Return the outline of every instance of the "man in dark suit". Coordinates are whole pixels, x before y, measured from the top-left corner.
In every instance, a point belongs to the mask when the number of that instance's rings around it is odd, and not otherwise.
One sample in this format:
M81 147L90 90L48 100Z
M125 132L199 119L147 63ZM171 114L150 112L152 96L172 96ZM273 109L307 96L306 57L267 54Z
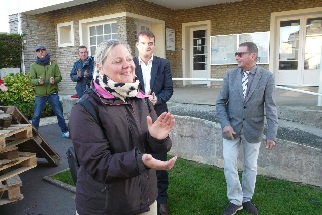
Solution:
M227 208L224 212L225 215L231 215L244 208L249 213L254 214L258 214L258 210L251 201L255 188L257 169L257 161L259 153L260 144L263 138L264 124L265 116L267 122L266 149L272 149L275 145L275 141L277 133L277 110L274 95L275 87L273 74L267 70L260 67L256 64L258 52L256 44L250 42L240 43L238 50L235 54L238 68L233 69L226 72L221 90L216 102L216 116L221 125L223 132L223 146L224 170L227 186L227 196L230 202ZM243 162L242 185L239 179L237 165L238 150L241 145L243 148Z
M170 99L173 94L173 87L171 70L169 61L167 60L153 55L153 52L155 44L155 38L154 34L150 31L143 31L138 34L136 46L139 52L139 56L134 58L134 60L136 67L136 74L140 82L140 87L150 99L158 116L164 112L168 112L168 110L166 102L170 100ZM157 200L158 204L158 210L161 215L165 215L169 214L167 203L168 177L168 171L156 171L158 183L158 196ZM154 157L160 160L167 161L167 153L162 154L153 154Z

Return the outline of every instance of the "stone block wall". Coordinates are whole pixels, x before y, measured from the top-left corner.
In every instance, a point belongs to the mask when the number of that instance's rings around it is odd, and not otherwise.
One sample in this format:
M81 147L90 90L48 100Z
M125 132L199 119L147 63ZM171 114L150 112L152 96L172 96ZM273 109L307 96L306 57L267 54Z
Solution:
M164 7L142 0L99 0L94 2L40 14L34 15L21 14L22 28L22 32L26 34L24 48L25 61L26 71L28 72L31 64L34 60L35 55L34 48L37 44L45 44L53 58L57 60L62 71L63 79L60 85L61 90L71 89L74 91L75 84L70 81L69 75L73 62L78 58L77 53L77 48L80 44L79 37L79 20L123 12L128 12L165 21L165 27L170 28L175 30L175 51L166 51L166 58L170 60L173 77L182 77L183 73L182 68L182 23L195 22L209 20L211 21L211 36L226 34L234 34L270 31L270 19L271 13L285 11L311 8L316 7L322 7L322 1L312 0L299 0L295 1L291 0L280 1L268 0L244 0L240 2L227 3L209 6L180 10L174 10ZM57 48L57 23L74 22L75 47ZM133 18L127 17L122 17L117 19L119 38L129 42L132 49L135 50L134 26L134 22ZM222 78L226 70L234 67L237 65L224 65L222 66L211 66L211 78ZM17 32L17 17L11 16L10 22L11 32ZM263 66L268 68L268 64Z
M102 0L97 1L77 6L40 14L34 15L21 14L21 20L22 32L26 35L25 38L24 51L26 72L29 72L31 63L34 62L35 56L35 46L39 44L45 45L53 59L57 61L61 71L63 79L59 85L60 91L68 92L70 94L75 94L75 83L71 81L69 74L74 62L78 59L78 46L80 46L79 29L79 20L123 12L130 12L163 20L169 20L172 18L167 14L172 10L141 0L136 1L132 0L128 1L124 0L119 1L115 0L108 1ZM118 36L120 40L126 41L129 43L133 54L135 49L135 33L134 19L129 17L121 17L117 19ZM74 31L74 47L58 47L57 24L73 21ZM11 17L11 33L17 33L18 23L17 15Z

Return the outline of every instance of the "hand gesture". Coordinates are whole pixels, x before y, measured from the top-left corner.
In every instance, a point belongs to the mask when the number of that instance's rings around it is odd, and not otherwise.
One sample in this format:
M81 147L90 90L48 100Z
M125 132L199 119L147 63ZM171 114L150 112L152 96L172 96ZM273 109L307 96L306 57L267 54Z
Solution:
M53 84L54 84L55 80L54 77L51 77L50 79L50 83Z
M148 130L151 136L157 139L161 140L166 138L170 132L175 122L174 117L172 114L165 112L161 114L153 124L150 116L147 116L147 118Z
M266 143L266 149L271 149L276 145L275 141L271 140L267 140Z
M143 154L142 159L143 162L146 167L157 170L169 170L173 167L175 163L177 158L176 156L167 161L163 161L153 158L151 154Z
M151 94L151 89L148 93L149 97L149 99L153 105L155 105L157 101L157 97L154 92Z
M237 134L236 133L231 126L225 126L223 129L223 133L228 139L233 140L234 140L233 134Z
M78 69L77 74L77 75L80 79L82 76L80 69Z
M87 77L88 75L88 73L86 69L84 72L84 77Z
M41 76L38 81L40 85L44 84L44 80Z
M7 92L8 91L7 87L3 84L2 85L1 83L0 88L2 92Z

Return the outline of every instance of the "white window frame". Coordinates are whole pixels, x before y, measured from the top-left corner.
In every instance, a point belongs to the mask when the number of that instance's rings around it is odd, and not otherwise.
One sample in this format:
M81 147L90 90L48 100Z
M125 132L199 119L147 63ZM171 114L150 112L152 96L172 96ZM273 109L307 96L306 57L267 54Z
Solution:
M88 48L90 52L91 56L92 55L95 53L91 53L91 47L92 45L90 43L90 27L103 25L103 26L107 24L110 24L111 25L115 23L117 27L117 22L115 21L108 21L106 22L102 22L90 25L88 25ZM117 35L118 37L118 31L114 32L111 32L111 36L113 35ZM96 44L96 48L98 45L99 44ZM104 37L104 33L103 31L103 35ZM103 40L104 42L104 39Z
M58 47L63 47L74 46L74 28L72 20L71 22L69 22L61 23L57 24L57 28L58 42ZM66 37L68 37L67 42L65 41L66 39Z
M166 57L165 46L165 21L135 14L127 12L120 12L122 13L117 13L103 16L95 17L87 19L79 20L79 37L80 45L82 45L89 46L88 41L88 36L87 38L88 33L87 26L104 22L109 22L117 20L117 18L126 17L130 17L140 22L143 21L151 24L151 29L154 34L157 35L155 49L154 54L157 56L165 58Z

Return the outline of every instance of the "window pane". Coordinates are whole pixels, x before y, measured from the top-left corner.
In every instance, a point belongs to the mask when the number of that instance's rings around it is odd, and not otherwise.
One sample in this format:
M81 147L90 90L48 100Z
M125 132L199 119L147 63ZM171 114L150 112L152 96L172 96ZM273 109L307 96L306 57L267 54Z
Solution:
M193 36L194 38L198 38L205 37L205 30L198 30L193 32Z
M93 46L91 45L96 45L96 36L92 36L94 37L90 37L90 45Z
M102 41L103 43L103 35L99 36L97 36L97 45L99 45Z
M94 54L95 56L96 47L97 46L91 46L90 48L92 57Z
M110 40L111 39L111 35L109 33L108 35L104 35L104 40Z
M95 26L91 26L89 29L90 33L90 37L91 36L97 35L96 34Z
M197 47L193 47L193 53L196 54L205 54L205 50L204 46L195 46Z
M297 70L298 66L298 62L296 61L280 61L279 64L279 69L282 70Z
M205 70L205 63L193 63L193 70Z
M281 21L280 24L280 39L279 60L280 60L279 65L279 69L282 70L297 70L298 65L299 47L300 22L300 20L290 20L286 21Z
M103 33L103 25L98 25L100 26L96 26L96 30L97 32L96 31L97 35L102 35Z
M307 20L306 30L305 51L305 56L304 69L309 70L315 70L320 69L321 50L322 44L322 17L315 17L317 18L312 18Z
M112 39L118 39L117 34L112 34Z
M205 62L205 55L194 55L194 60L193 58L194 63L198 63Z
M111 25L112 31L112 33L117 33L117 24L116 23L112 23Z
M105 24L104 27L104 34L110 34L111 32L111 25L109 24Z

